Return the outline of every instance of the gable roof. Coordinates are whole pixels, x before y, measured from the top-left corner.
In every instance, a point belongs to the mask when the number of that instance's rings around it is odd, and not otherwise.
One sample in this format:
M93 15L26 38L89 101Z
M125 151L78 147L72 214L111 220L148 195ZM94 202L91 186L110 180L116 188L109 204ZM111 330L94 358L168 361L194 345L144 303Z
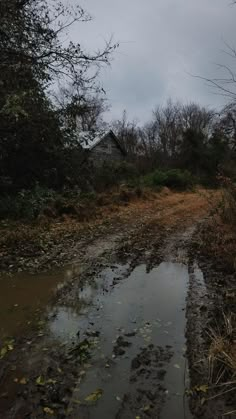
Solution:
M79 133L78 137L79 143L84 150L88 150L90 151L106 138L110 136L116 143L117 146L125 156L126 152L125 150L121 145L118 139L111 129L109 132L100 131L98 132L94 132L88 131Z

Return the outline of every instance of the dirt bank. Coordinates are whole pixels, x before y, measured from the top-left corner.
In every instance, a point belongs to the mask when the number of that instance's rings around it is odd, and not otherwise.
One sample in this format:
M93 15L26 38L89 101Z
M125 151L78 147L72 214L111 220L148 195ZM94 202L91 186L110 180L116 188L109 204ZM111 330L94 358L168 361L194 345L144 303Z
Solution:
M25 285L32 294L27 302L33 301L30 311L30 322L24 300L10 306L12 323L9 327L11 337L6 338L7 320L5 326L5 336L1 336L3 352L0 362L0 416L5 419L40 418L48 417L65 418L144 418L148 417L168 419L174 417L178 419L203 416L208 419L221 416L233 409L233 400L219 397L213 416L210 403L206 399L215 396L214 389L209 388L208 370L205 357L200 369L199 363L208 343L205 331L205 319L212 319L215 303L207 278L213 270L209 263L204 265L200 249L196 250L195 243L200 240L199 233L202 220L207 220L209 201L205 197L205 192L201 191L197 193L170 193L145 201L138 201L119 209L119 212L86 226L69 222L51 227L50 237L61 237L62 242L53 242L54 253L39 256L39 267L51 266L51 258L55 255L58 264L74 259L73 264L48 276L52 279L43 283L44 292L40 304L36 304L33 296L39 292L40 286L29 288L29 280ZM39 284L45 279L45 274L28 277ZM18 284L18 276L11 278L15 290ZM31 268L35 268L34 261L27 257L24 266L32 262ZM14 330L14 320L21 318L21 323ZM209 193L211 200L217 199L217 194ZM62 235L69 229L69 240ZM16 255L14 268L17 268L19 259ZM60 254L61 245L66 256ZM187 314L186 319L186 300L188 295ZM187 329L187 342L184 336Z

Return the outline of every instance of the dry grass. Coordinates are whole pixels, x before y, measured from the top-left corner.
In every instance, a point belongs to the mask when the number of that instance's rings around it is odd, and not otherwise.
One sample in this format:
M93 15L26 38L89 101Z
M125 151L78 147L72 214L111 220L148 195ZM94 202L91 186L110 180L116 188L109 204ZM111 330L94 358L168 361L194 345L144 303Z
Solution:
M216 331L212 328L209 329L208 334L211 342L210 344L208 356L209 370L209 381L212 383L217 384L221 382L225 377L230 382L236 380L236 335L235 320L233 314L226 316L223 312L223 327L219 328Z

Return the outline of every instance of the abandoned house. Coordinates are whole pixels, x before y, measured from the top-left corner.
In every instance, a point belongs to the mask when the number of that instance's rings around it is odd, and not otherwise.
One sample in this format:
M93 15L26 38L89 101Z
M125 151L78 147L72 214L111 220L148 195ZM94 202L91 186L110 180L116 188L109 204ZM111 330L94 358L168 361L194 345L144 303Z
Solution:
M115 134L111 130L107 133L98 133L84 132L80 134L79 138L79 142L81 146L87 155L87 157L91 163L92 163L96 166L101 166L103 163L120 162L126 159L126 153L125 151L119 142Z

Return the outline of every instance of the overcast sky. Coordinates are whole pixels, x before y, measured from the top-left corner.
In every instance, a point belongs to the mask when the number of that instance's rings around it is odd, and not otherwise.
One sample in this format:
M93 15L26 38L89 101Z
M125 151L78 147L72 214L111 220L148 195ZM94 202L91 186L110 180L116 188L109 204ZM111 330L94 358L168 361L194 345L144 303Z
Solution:
M215 63L229 63L229 59L223 51L225 41L232 44L236 43L236 6L231 5L231 0L81 0L80 5L86 9L93 17L93 22L78 25L73 31L73 39L78 41L88 49L93 50L103 45L104 40L114 36L114 40L120 43L119 49L115 53L110 67L102 71L101 79L111 105L110 118L120 117L123 109L126 109L130 118L137 118L140 122L144 122L150 117L152 109L159 104L163 104L170 97L184 101L195 101L204 105L218 107L222 104L224 99L220 96L213 93L212 89L202 81L190 75L197 75L208 77L216 77L219 71Z

